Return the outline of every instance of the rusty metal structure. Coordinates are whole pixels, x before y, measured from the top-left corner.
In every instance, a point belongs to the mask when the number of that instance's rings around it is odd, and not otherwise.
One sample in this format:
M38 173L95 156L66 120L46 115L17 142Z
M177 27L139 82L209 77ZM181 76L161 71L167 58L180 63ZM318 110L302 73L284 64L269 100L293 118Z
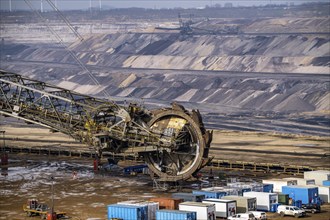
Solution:
M163 181L172 181L187 180L191 178L210 161L208 155L210 144L212 140L212 131L205 130L199 110L189 111L179 104L174 103L168 108L149 110L136 104L131 104L123 106L111 101L96 98L81 94L13 73L0 70L0 115L21 119L29 123L34 123L50 129L69 135L81 142L93 147L99 156L102 156L102 152L108 151L117 154L122 153L136 155L143 157L154 177Z

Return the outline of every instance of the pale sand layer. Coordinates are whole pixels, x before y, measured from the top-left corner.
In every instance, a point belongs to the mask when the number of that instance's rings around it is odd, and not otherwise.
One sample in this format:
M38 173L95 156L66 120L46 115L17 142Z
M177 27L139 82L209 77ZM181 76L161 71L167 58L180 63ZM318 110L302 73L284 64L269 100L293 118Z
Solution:
M317 167L329 167L330 161L330 137L320 137L289 135L280 135L268 133L245 132L229 131L215 131L211 147L210 156L214 156L215 159L237 161L273 163L308 166ZM51 133L48 129L38 128L14 127L7 125L1 125L0 130L6 130L5 137L12 140L6 140L6 145L15 146L40 147L41 146L55 148L70 148L73 150L86 150L91 149L87 146L79 143L69 136L59 133ZM240 149L244 151L229 151L232 149ZM295 155L292 153L305 154L307 155ZM27 139L31 141L19 140L21 139ZM276 152L282 152L285 154L279 154ZM286 152L291 153L286 156ZM0 146L4 145L1 141ZM325 155L323 157L317 155Z

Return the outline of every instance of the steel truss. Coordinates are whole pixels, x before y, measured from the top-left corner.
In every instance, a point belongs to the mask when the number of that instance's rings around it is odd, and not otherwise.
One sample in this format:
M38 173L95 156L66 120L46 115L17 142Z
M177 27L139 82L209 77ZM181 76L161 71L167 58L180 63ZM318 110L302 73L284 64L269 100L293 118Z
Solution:
M34 123L71 136L83 143L93 146L99 155L104 151L109 151L115 153L129 153L143 156L156 177L168 181L175 181L188 179L208 162L208 152L213 133L205 130L201 117L198 111L189 112L181 106L174 103L171 108L150 111L135 104L129 104L129 106L121 106L111 101L99 99L78 93L6 71L0 70L0 114L24 120L29 123Z

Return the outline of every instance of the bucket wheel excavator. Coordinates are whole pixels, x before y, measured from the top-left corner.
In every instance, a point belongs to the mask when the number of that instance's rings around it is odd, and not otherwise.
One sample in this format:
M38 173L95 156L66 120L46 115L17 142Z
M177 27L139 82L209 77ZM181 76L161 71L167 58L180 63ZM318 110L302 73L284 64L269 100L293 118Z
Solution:
M81 142L93 147L99 156L106 151L115 154L137 155L143 157L152 172L154 177L163 181L170 181L187 180L191 178L209 162L208 152L212 138L212 131L205 130L199 110L189 111L175 102L168 108L150 110L135 104L123 106L111 101L96 98L81 94L13 73L0 70L0 114L24 120L29 123L34 123L71 136Z

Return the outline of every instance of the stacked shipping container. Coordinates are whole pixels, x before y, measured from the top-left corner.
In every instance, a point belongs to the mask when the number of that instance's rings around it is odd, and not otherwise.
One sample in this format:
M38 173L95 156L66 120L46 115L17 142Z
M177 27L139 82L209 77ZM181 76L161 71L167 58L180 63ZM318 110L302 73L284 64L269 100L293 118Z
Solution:
M149 201L158 202L159 204L159 209L163 209L178 210L179 208L179 203L183 202L183 199L171 198L161 197L163 198L150 198Z
M219 186L215 187L203 188L203 191L216 191L224 193L227 195L238 195L238 189L232 188L227 186L217 187Z
M207 190L209 191L203 190L194 190L192 193L195 195L204 195L204 198L214 198L218 199L226 195L228 195L226 194L228 193L215 190Z
M236 214L236 201L234 200L216 199L205 199L204 198L203 203L207 203L214 204L215 206L216 213L216 217L225 218L227 218Z
M319 194L321 200L326 203L330 203L330 186L318 186Z
M173 193L172 196L172 198L183 199L185 201L202 202L202 201L205 197L205 195L199 194L198 195L191 193Z
M330 171L322 170L315 170L317 171L312 171L304 172L304 178L307 179L313 179L315 180L315 184L318 185L322 185L324 180L330 180Z
M324 180L322 183L323 186L330 186L330 180Z
M179 204L179 210L187 211L191 211L196 212L198 220L214 220L216 219L215 212L215 206L214 204L210 204L198 202L184 202Z
M266 180L262 180L263 184L273 184L273 192L277 192L278 193L282 192L282 186L298 185L297 184L297 180L293 180L277 179L270 179Z
M278 203L278 196L276 193L258 192L244 192L244 195L242 196L252 197L256 197L256 202L257 208L255 208L259 211L271 211L271 209L272 205Z
M243 213L251 211L256 211L256 199L255 197L251 197L235 196L231 195L233 196L225 196L221 198L224 199L237 201L236 202L237 207L236 212L239 213Z
M274 185L272 184L263 184L262 191L263 192L273 193L274 191L273 192Z
M159 203L157 202L148 201L130 200L131 201L126 201L118 202L117 204L129 205L138 206L147 206L148 216L148 220L155 220L156 218L156 212L159 208Z
M315 180L313 179L307 179L301 178L291 177L289 178L282 178L285 180L295 180L297 181L297 185L305 186L308 185L315 185Z

